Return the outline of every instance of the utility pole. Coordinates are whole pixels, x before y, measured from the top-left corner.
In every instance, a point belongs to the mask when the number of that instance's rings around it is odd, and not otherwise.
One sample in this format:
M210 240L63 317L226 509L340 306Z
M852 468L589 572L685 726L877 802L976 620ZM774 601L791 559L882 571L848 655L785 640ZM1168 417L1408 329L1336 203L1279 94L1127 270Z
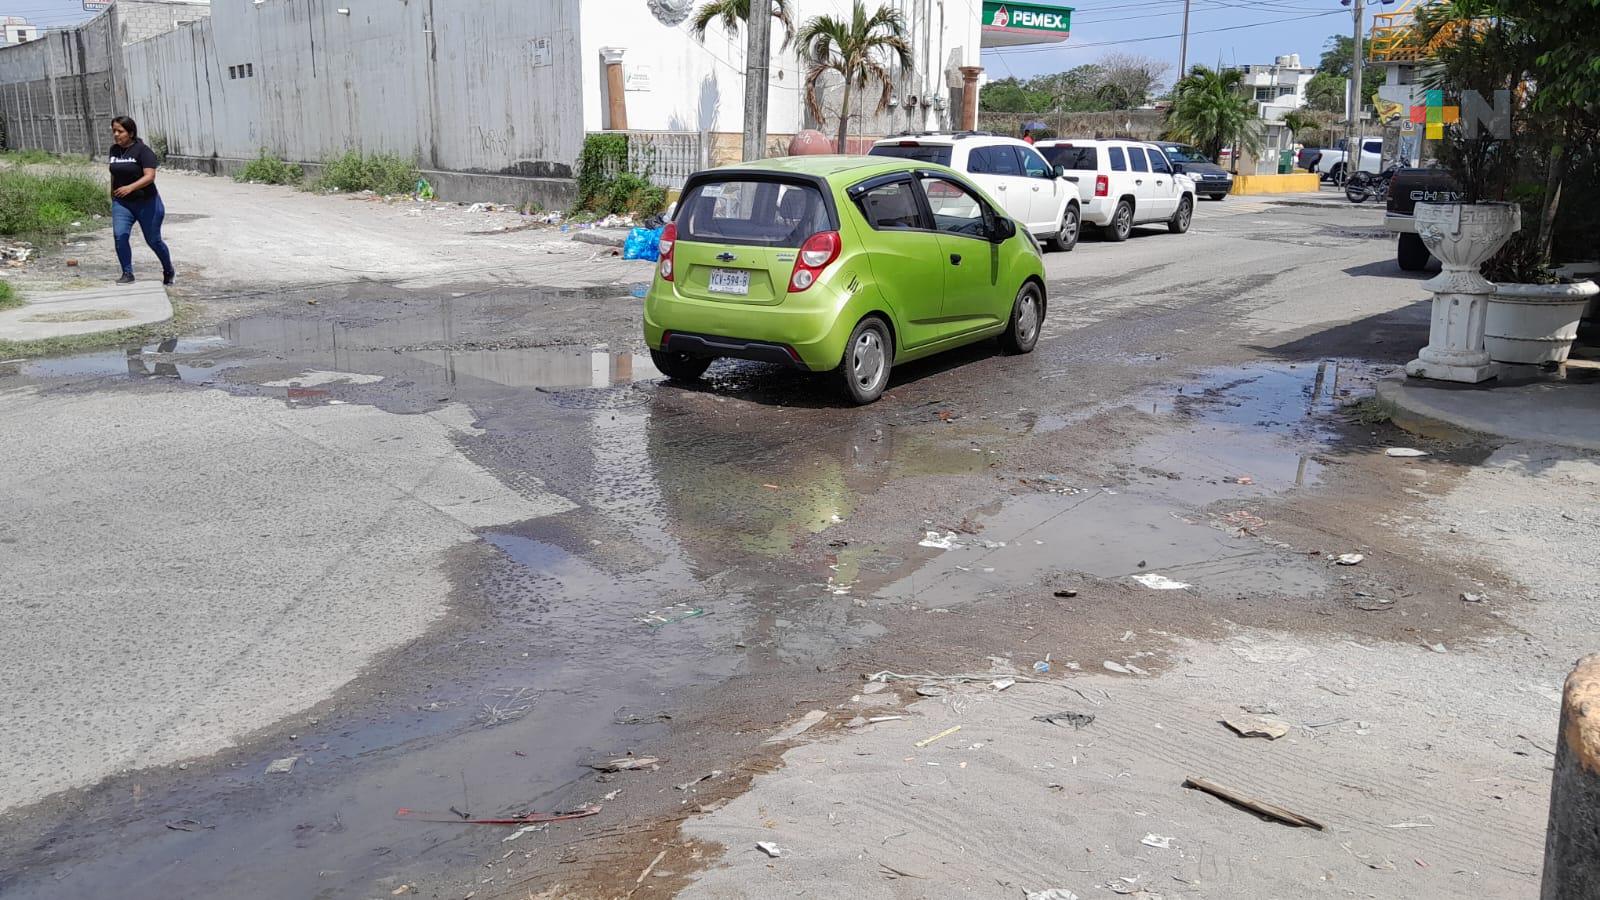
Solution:
M742 158L746 162L763 159L767 141L768 73L770 58L771 0L750 0L747 27L747 41L744 108L744 136Z
M1354 22L1352 53L1351 117L1354 136L1354 149L1347 148L1346 169L1346 180L1361 169L1363 140L1361 117L1363 101L1362 83L1363 69L1363 22L1364 0L1353 0ZM1380 159L1379 168L1382 168Z
M1180 43L1180 53L1176 80L1182 80L1187 74L1186 64L1187 48L1187 43L1189 28L1190 0L1184 0L1184 8L1182 24L1182 35Z

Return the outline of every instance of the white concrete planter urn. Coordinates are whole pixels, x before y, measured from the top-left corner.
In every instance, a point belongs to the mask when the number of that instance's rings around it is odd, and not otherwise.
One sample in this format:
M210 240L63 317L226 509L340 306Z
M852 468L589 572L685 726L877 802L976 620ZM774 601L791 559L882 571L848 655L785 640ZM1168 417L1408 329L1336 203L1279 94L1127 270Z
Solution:
M1536 364L1562 363L1566 360L1577 335L1579 323L1591 298L1600 295L1600 289L1592 280L1573 283L1541 285L1497 283L1487 309L1485 327L1485 347L1492 360L1503 363Z
M1434 294L1429 342L1405 368L1411 377L1474 383L1496 377L1500 371L1484 347L1487 307L1496 287L1479 274L1480 265L1500 249L1508 238L1520 228L1520 206L1506 203L1472 203L1417 203L1414 218L1419 236L1443 266L1443 272L1422 284Z

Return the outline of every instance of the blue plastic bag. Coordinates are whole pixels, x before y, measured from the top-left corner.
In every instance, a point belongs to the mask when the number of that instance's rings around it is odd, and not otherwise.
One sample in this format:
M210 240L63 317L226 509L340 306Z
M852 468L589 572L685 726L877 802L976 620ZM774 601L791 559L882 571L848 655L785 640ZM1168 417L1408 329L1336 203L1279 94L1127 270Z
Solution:
M659 243L663 229L650 229L642 227L633 227L624 242L623 255L624 260L645 260L653 262L659 260Z

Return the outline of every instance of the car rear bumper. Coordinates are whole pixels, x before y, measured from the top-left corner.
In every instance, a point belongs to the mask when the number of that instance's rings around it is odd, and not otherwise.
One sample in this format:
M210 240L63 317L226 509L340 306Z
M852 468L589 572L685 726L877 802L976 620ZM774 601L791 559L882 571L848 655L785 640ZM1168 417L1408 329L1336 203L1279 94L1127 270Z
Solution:
M841 325L840 311L847 301L830 287L831 278L820 281L804 294L789 295L775 306L695 299L678 294L673 284L657 276L645 302L644 329L647 346L655 350L767 361L814 371L828 371L839 364L851 324Z
M1080 216L1081 222L1098 226L1104 226L1110 224L1116 205L1109 197L1094 197L1081 203Z
M1386 213L1384 220L1385 227L1392 232L1403 233L1416 233L1416 227L1413 215Z

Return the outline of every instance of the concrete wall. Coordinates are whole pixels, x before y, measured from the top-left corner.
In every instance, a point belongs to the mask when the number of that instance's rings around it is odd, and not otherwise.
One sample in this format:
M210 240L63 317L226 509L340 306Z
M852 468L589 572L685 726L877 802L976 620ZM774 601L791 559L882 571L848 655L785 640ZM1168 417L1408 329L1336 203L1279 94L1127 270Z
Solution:
M629 78L628 125L632 130L683 130L743 134L744 29L730 33L714 22L702 42L691 36L688 20L669 26L650 14L643 0L583 0L581 50L584 129L591 131L609 128L601 47L625 47L624 69ZM853 97L852 134L880 135L905 130L937 129L954 122L959 110L959 65L979 65L980 23L973 4L935 0L881 0L903 12L916 59L912 70L901 73L894 88L902 104L880 115L872 112L878 93ZM783 48L783 29L774 21L769 84L769 133L790 134L809 126L836 134L839 93L837 81L824 82L824 121L816 122L806 111L804 99L805 72L795 45ZM792 0L796 27L818 14L849 19L851 0ZM935 97L944 98L943 111L920 102ZM910 96L919 100L913 108L902 101Z
M208 0L119 0L111 8L79 26L47 32L38 41L0 49L0 117L10 147L99 156L110 146L109 118L128 111L128 95L120 44L170 30L179 22L203 19L211 12Z
M214 9L212 19L125 48L134 109L144 131L166 135L171 153L184 157L238 159L254 157L262 150L292 161L317 162L346 152L391 153L416 160L423 169L549 177L569 177L583 138L576 35L579 0L541 0L535 4L497 0L265 0L233 0Z

